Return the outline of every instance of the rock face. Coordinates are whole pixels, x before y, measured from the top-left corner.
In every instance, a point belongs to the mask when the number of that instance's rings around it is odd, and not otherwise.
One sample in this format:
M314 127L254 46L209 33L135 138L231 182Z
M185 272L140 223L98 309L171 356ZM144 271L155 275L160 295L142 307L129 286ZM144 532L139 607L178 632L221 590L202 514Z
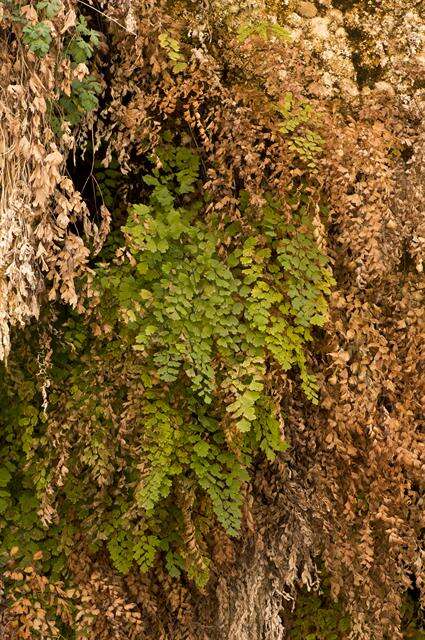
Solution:
M318 12L316 7L312 2L304 1L300 1L298 5L297 6L297 13L302 16L308 18L314 18L317 14Z
M310 24L312 34L316 38L323 40L327 40L329 37L329 19L324 17L317 17L312 20Z

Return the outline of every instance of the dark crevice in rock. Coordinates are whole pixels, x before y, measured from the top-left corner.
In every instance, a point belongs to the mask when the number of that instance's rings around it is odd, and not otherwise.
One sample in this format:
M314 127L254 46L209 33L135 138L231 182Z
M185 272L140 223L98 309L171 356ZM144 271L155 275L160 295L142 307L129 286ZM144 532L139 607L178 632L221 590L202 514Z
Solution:
M365 42L366 35L363 30L356 28L347 28L347 34L349 39L353 44L352 60L356 73L357 83L360 89L366 86L371 87L383 77L384 70L379 64L375 67L368 66L363 63L360 49L360 45Z
M345 13L346 12L350 11L356 7L358 7L371 14L375 14L377 9L377 5L376 0L333 0L333 7Z

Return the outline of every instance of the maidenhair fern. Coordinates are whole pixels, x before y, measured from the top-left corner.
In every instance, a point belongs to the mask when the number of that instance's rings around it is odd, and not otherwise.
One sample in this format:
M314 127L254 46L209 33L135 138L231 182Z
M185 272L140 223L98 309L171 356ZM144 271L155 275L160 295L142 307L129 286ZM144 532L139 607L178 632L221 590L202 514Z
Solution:
M266 388L267 369L272 363L284 372L298 368L302 390L313 402L317 402L317 384L307 365L306 343L312 339L311 328L325 324L327 309L326 297L333 281L326 259L315 243L304 195L292 224L286 223L280 213L279 202L268 195L261 220L251 236L224 257L219 254L220 232L204 220L197 182L199 163L197 156L187 149L167 146L159 152L162 169L156 169L143 180L151 188L148 202L133 206L123 230L126 244L117 263L99 267L97 280L107 322L117 323L121 336L137 354L149 385L139 412L143 427L141 450L143 469L135 494L137 505L153 521L160 503L168 499L180 477L192 477L200 492L208 495L215 517L230 535L237 534L240 522L241 491L252 454L261 449L271 461L285 446L280 433L279 408ZM250 214L245 194L241 194L241 209Z
M219 225L215 219L205 217L205 199L199 179L199 158L189 149L168 144L158 151L154 169L143 180L147 196L143 203L131 206L114 259L109 247L93 273L90 319L94 335L88 334L86 320L68 319L61 329L62 338L52 352L49 436L39 438L47 426L36 408L31 409L25 443L30 484L38 496L46 523L58 509L62 528L55 533L65 551L74 521L95 552L106 545L115 567L124 574L134 565L146 572L161 554L168 572L177 577L183 570L200 585L208 579L208 538L212 528L220 526L232 537L240 528L244 488L253 458L261 452L271 461L288 446L282 439L280 404L271 390L269 370L279 371L281 377L292 371L307 397L317 402L317 384L309 369L307 347L314 326L323 326L327 316L326 298L333 280L326 260L316 244L308 214L308 197L301 194L290 224L282 214L279 200L267 193L260 216L252 210L246 193L240 193L240 210L251 230L247 238L233 221ZM5 502L9 477L7 468L0 477ZM79 426L69 431L68 422Z

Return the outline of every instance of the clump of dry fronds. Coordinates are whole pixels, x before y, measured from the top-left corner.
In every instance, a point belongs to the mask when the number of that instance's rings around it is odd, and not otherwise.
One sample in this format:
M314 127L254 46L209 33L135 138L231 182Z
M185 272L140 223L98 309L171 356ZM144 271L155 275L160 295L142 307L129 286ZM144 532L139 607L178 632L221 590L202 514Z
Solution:
M49 22L52 38L52 44L47 54L40 58L22 42L23 24L35 26L40 19L34 6L17 4L13 6L1 4L0 37L0 310L0 361L6 358L10 348L10 327L21 326L39 316L41 293L47 290L49 299L59 298L73 306L77 304L75 279L86 267L88 251L78 229L87 236L94 236L96 229L89 220L87 207L67 175L66 158L76 142L65 119L59 132L53 128L52 112L61 95L70 95L72 80L88 75L88 68L83 64L74 69L63 53L76 22L76 2L69 0L61 3L56 15Z

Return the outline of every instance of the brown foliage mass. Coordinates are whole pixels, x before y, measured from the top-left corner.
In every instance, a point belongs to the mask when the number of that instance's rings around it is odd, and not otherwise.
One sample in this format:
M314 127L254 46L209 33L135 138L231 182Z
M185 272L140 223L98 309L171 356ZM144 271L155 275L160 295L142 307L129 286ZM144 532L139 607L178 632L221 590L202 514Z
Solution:
M67 174L65 163L69 153L75 146L75 140L66 121L62 125L62 135L58 138L52 127L49 104L58 100L61 93L70 96L72 80L89 74L85 64L72 69L69 61L63 58L64 40L76 21L75 1L62 3L62 8L50 24L54 34L53 45L48 54L40 60L22 44L22 23L12 19L11 8L1 5L0 28L0 161L1 190L0 211L0 360L6 359L10 348L10 327L21 326L39 316L40 295L47 287L50 301L58 298L74 306L78 303L74 280L85 270L89 252L75 226L79 222L84 235L99 243L97 226L88 217L87 207ZM36 11L29 3L20 9L30 24L38 19Z

